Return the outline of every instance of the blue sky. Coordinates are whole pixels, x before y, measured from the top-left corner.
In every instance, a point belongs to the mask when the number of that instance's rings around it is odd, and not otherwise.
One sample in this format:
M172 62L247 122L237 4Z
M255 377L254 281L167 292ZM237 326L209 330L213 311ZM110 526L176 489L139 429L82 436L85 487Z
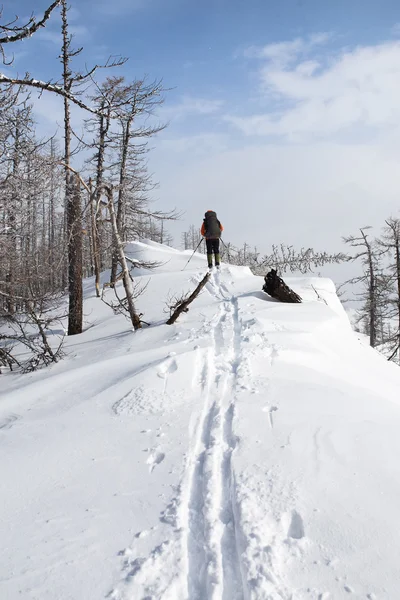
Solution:
M122 72L130 79L148 74L150 79L162 78L168 91L158 118L169 121L169 127L151 143L154 148L148 163L160 185L154 196L157 208L175 207L186 212L182 221L172 227L175 237L192 223L200 224L204 209L215 209L224 223L226 240L238 244L248 241L267 251L271 244L281 242L332 250L342 249L340 238L368 224L378 227L391 214L398 217L400 189L400 2L392 0L213 0L82 0L71 3L71 23L77 45L84 45L84 57L89 65L105 59L111 53L130 57ZM44 79L58 76L58 22L55 14L45 31L15 47L15 69ZM35 104L40 125L46 131L52 131L62 119L62 106L58 99L44 95ZM41 14L50 1L38 0L5 0L4 14ZM78 121L83 117L77 111L73 117Z

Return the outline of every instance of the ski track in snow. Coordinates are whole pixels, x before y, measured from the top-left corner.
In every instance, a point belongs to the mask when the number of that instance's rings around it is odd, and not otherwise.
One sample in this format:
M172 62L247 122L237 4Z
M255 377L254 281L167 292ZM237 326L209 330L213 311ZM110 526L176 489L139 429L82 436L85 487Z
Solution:
M215 301L216 314L202 325L202 336L207 332L211 343L209 347L196 350L192 388L200 408L190 428L189 450L182 479L174 497L162 514L161 521L174 527L172 537L153 549L148 556L125 561L129 591L126 600L157 600L294 600L293 591L286 586L285 573L289 562L301 556L305 529L302 517L294 507L290 489L268 474L269 483L266 487L264 482L235 480L232 459L238 441L234 432L236 405L242 391L248 389L249 357L246 347L248 332L256 323L246 321L242 324L239 313L238 299L232 295L217 273L213 275L205 288ZM166 380L162 396L166 395L169 376L179 369L175 359L170 359L158 369L158 375ZM152 449L147 461L150 473L164 460L164 455L157 446ZM279 350L262 338L261 349L268 348L268 358L271 368ZM264 407L272 432L278 407L271 404ZM267 503L266 509L272 519L264 523L260 515L259 501ZM273 488L280 501L268 506ZM118 590L114 590L111 598L120 599ZM281 497L285 497L285 511L282 511ZM259 499L254 505L254 494L259 494ZM282 487L281 493L275 489L277 485ZM249 486L253 493L249 497Z
M236 408L241 392L248 389L250 357L253 351L246 348L257 322L253 320L241 322L238 300L220 280L220 273L215 273L205 287L215 302L216 312L212 318L205 321L197 335L208 336L210 343L209 347L196 349L192 387L199 410L193 415L183 476L174 496L163 512L160 521L173 527L172 536L156 547L146 556L126 560L124 568L127 572L128 595L120 596L116 588L110 598L132 600L285 600L294 600L293 591L286 586L285 575L288 562L301 556L305 530L302 516L294 509L291 490L274 479L275 475L268 475L268 486L263 481L235 479L232 459L238 440L234 431ZM164 386L161 396L166 396L169 377L178 370L179 363L171 357L158 368L158 376L164 379ZM279 351L266 337L260 337L260 351L268 350L265 356L271 368ZM151 449L147 462L150 474L166 457L159 446ZM273 432L278 407L268 403L262 410L267 413L269 427ZM264 507L273 519L263 523L258 503L268 503ZM283 511L281 501L268 506L273 489L280 499L285 498ZM127 410L124 399L118 409ZM254 505L254 494L260 494ZM274 489L277 485L282 487L281 492ZM249 487L254 492L249 497ZM197 339L194 331L192 341Z
M174 527L174 536L152 550L146 559L139 557L125 563L130 594L122 597L129 599L157 600L288 600L293 598L292 592L285 587L283 570L289 554L301 552L296 544L305 536L302 516L294 509L280 517L283 521L282 542L278 542L275 531L264 530L264 536L271 538L271 545L265 546L257 526L249 518L256 507L249 501L246 482L236 482L233 468L232 459L238 440L233 432L237 398L241 391L248 389L248 354L243 344L247 339L248 321L242 325L237 298L232 295L217 273L212 276L205 288L215 300L216 314L202 326L202 336L207 330L211 345L205 349L197 348L192 386L200 407L196 422L192 424L184 474L175 496L162 514L161 521ZM151 473L165 458L159 448L152 448L147 462ZM165 377L165 395L169 376L178 369L178 365L174 359L163 365L158 374ZM270 429L274 428L274 415L279 408L272 405L263 408L268 414ZM271 351L268 356L271 367L276 353L264 338L262 347L268 346ZM263 501L268 501L269 495L261 494ZM114 590L115 598L119 600L118 590Z
M212 325L212 346L207 365L203 371L207 373L207 379L202 382L204 402L203 418L199 426L201 432L194 447L195 456L193 460L195 467L192 472L190 484L187 531L188 573L188 597L192 600L201 600L205 598L212 600L243 600L244 596L239 559L237 536L233 503L234 486L231 459L236 443L232 427L234 412L236 378L240 354L240 325L236 300L227 296L227 290L211 281L207 289L219 303L219 312L216 320Z
M174 537L152 551L148 557L125 560L123 569L127 570L128 598L182 600L247 600L250 595L244 589L242 571L239 556L241 555L235 503L235 483L232 468L232 456L237 442L233 430L235 411L235 402L241 359L241 326L236 298L231 296L226 287L214 276L206 287L216 301L217 313L206 325L212 346L204 350L198 349L194 366L193 389L198 396L201 408L191 432L185 471L177 492L162 516L161 521L174 527ZM164 454L153 448L147 462L151 473L164 458ZM172 360L162 370L166 377L164 394L167 388L168 376L177 369L177 363ZM118 589L113 589L110 598L120 598Z

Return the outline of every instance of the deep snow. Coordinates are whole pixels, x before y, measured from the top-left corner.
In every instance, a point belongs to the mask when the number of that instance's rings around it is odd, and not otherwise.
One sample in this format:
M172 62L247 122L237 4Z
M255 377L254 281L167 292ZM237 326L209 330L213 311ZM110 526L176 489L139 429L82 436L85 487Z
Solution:
M282 305L261 292L262 280L245 268L224 265L219 273L214 273L202 294L172 327L165 325L164 302L168 295L192 290L205 273L205 258L197 254L183 272L190 254L151 243L129 245L131 257L162 262L153 273L141 272L138 278L149 284L137 304L151 326L133 334L128 322L94 297L93 280L85 281L85 333L66 340L67 357L61 363L30 375L0 375L0 483L0 599L95 600L107 597L113 600L339 600L343 599L394 600L400 597L400 539L398 535L400 490L400 370L359 340L351 327L330 280L317 278L287 278L290 285L305 299L301 305Z

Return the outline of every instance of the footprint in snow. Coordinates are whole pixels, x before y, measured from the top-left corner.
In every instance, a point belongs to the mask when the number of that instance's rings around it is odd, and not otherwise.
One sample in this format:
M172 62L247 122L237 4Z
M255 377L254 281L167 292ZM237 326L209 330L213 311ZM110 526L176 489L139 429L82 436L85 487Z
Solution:
M124 548L124 549L119 551L118 553L118 557L119 556L125 557L128 556L128 557L132 555L132 549L130 548Z
M278 407L274 406L268 406L268 405L264 407L263 406L262 411L268 413L269 424L272 430L274 427L274 422L273 413L277 411L278 411Z
M346 585L345 584L344 589L347 593L352 594L354 593L354 591L350 586Z
M0 420L0 430L4 430L9 429L13 426L14 422L20 418L19 415L12 414L5 417L6 418Z
M158 377L162 378L166 378L169 375L177 371L178 370L178 366L177 362L174 358L173 360L168 360L163 363L160 367L158 371Z
M140 539L148 536L149 532L148 530L144 530L135 534L135 538Z
M140 570L142 566L146 561L146 560L147 559L139 557L141 558L137 558L130 563L129 565L129 569L130 569L127 576L128 579L133 578Z
M149 466L149 472L152 473L156 466L160 464L164 459L165 458L165 454L161 452L155 452L157 453L152 453L148 458L146 462Z
M301 516L297 511L293 510L287 536L293 539L302 539L305 535L304 525L303 520Z

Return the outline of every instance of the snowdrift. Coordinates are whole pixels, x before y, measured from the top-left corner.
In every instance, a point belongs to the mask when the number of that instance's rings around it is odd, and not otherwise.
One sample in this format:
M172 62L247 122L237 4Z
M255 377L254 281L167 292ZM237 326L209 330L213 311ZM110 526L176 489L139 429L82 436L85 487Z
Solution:
M205 257L197 254L183 271L191 254L157 244L134 242L128 247L131 259L161 263L154 271L137 271L137 279L148 286L136 304L151 326L133 334L127 320L114 314L94 296L93 280L85 281L85 333L66 340L67 359L48 369L28 375L1 376L0 414L1 480L0 529L0 599L93 600L107 597L116 600L339 600L344 599L395 600L400 595L400 541L397 532L400 474L397 461L400 454L400 370L357 339L330 280L318 278L287 278L287 283L304 299L302 304L282 305L261 292L263 280L244 268L223 265L190 308L172 327L165 324L164 304L167 296L192 290L205 273Z

